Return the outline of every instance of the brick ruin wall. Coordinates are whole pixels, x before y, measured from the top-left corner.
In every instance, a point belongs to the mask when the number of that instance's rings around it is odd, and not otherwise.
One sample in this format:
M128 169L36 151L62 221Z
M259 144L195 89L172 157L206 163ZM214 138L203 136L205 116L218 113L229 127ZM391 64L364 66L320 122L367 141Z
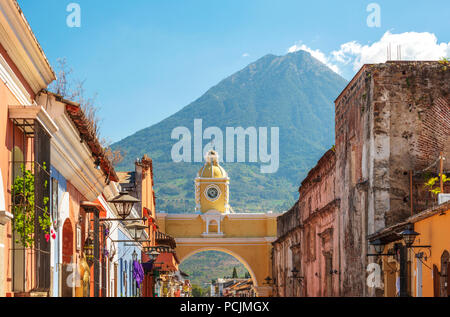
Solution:
M385 64L365 65L339 97L336 102L336 192L341 201L340 209L342 241L340 241L342 269L345 273L342 279L342 295L356 296L367 295L365 284L368 245L366 239L367 235L403 220L411 214L410 207L409 170L415 171L413 200L415 213L424 209L430 202L430 193L423 190L423 175L417 172L435 162L441 150L448 153L450 118L449 104L450 80L450 70L437 62L390 62Z

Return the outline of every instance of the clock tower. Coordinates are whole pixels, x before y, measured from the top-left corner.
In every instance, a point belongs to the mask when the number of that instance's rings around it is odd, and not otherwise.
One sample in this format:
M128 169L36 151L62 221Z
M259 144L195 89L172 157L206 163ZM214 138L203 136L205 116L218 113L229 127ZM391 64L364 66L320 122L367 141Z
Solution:
M200 212L201 214L212 213L228 214L230 212L229 199L229 178L226 172L219 164L219 157L217 152L211 149L206 155L205 160L205 164L199 171L195 180L196 212Z

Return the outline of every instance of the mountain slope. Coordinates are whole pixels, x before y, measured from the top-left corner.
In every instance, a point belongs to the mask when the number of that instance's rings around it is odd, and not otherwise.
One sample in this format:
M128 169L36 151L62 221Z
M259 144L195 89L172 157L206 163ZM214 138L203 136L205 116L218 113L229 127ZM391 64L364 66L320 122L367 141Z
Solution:
M188 274L191 284L196 284L203 288L214 279L228 277L232 277L233 270L235 267L239 278L244 278L248 272L244 266L234 257L225 253L216 251L205 251L196 254L183 261L179 266L182 271Z
M194 119L203 119L203 129L210 127L220 127L225 136L225 127L279 127L280 168L275 174L260 174L260 163L222 163L230 177L230 202L236 212L281 211L288 209L296 198L298 185L305 176L307 172L334 142L334 100L346 84L345 80L306 52L300 51L283 56L267 55L227 78L207 91L204 95L175 114L157 124L142 130L114 144L112 148L124 150L126 155L125 159L117 169L124 170L132 170L134 160L146 153L154 160L155 184L158 210L173 212L192 212L194 207L194 179L201 163L172 163L171 158L171 148L177 141L171 139L172 130L176 127L186 127L193 133ZM203 146L209 142L204 140Z

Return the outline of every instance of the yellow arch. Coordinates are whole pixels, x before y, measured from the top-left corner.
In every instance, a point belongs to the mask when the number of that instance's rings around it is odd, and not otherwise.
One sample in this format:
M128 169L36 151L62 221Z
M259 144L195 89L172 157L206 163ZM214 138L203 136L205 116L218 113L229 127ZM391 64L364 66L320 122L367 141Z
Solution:
M237 259L246 268L250 275L252 280L255 287L258 287L258 282L255 274L249 264L241 256L234 252L228 249L221 247L201 247L196 250L192 251L189 253L183 256L184 257L180 259L180 264L185 260L190 257L196 254L207 251L217 251L225 253L230 255Z
M253 288L258 296L271 296L271 287L263 283L266 277L271 277L272 271L271 253L272 243L276 238L276 214L226 214L222 215L208 214L177 214L157 213L157 221L160 231L174 237L177 245L176 252L181 262L188 257L199 252L210 250L224 252L236 258L246 267L254 283ZM208 232L208 222L213 219L219 222L220 229L219 233Z

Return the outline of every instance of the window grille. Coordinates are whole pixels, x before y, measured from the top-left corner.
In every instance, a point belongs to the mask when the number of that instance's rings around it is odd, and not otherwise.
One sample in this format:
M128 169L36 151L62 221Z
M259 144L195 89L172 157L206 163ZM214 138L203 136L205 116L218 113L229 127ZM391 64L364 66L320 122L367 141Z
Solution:
M26 247L20 242L21 236L25 237L24 226L20 229L15 216L13 223L12 262L13 292L33 291L46 292L50 291L50 243L49 236L41 229L39 218L50 213L50 137L38 121L30 119L13 119L13 150L10 170L12 178L11 195L11 210L15 213L23 212L27 208L32 208L34 203L34 234L31 238L32 246ZM26 183L24 175L30 175L35 181L32 185ZM31 284L25 284L31 280Z

